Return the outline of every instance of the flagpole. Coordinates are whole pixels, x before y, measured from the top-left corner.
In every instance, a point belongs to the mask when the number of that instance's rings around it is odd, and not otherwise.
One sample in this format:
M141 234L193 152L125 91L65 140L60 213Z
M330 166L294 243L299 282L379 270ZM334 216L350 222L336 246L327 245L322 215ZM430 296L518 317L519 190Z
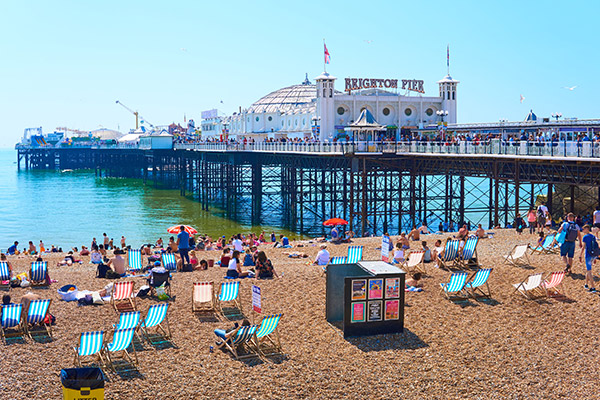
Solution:
M324 69L324 72L326 72L326 63L325 46L326 46L325 44L325 40L323 37L323 46L324 44L323 50L324 54L323 52Z
M449 43L447 46L447 74L449 77Z

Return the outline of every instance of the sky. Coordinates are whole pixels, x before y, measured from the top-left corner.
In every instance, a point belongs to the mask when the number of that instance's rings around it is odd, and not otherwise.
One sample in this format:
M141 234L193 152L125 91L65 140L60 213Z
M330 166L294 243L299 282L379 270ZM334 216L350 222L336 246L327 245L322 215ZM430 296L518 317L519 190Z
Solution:
M437 82L446 75L446 48L450 45L450 75L460 81L457 92L458 123L491 122L502 119L523 120L531 108L539 117L559 113L565 117L600 118L593 96L598 94L597 18L600 2L505 1L499 2L463 1L306 1L300 2L262 1L100 1L4 1L0 15L0 147L12 147L21 137L25 128L42 126L45 133L62 126L86 131L103 127L127 132L136 126L134 116L114 102L119 100L155 125L183 122L184 116L199 123L201 111L216 108L229 115L274 90L302 82L306 74L312 79L323 71L323 38L332 57L326 70L338 78L337 88L343 90L343 77L353 77L425 80L425 95L438 95Z

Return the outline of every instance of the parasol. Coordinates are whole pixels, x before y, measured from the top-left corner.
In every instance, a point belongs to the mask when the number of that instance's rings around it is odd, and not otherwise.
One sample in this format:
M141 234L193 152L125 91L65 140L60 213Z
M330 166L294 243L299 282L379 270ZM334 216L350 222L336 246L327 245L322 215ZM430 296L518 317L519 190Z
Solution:
M346 220L339 218L332 218L330 219L329 219L324 222L323 223L324 226L329 226L344 225L348 225L348 223Z
M197 234L199 232L194 228L192 227L187 225L183 225L185 229L185 230L188 234L193 235ZM180 231L180 226L182 225L176 225L167 229L167 232L173 234L178 234Z

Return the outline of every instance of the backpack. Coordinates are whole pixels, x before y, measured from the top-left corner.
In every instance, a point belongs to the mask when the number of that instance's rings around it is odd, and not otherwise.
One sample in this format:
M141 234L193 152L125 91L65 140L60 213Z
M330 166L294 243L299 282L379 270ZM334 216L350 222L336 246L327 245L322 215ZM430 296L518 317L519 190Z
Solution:
M539 206L537 210L537 215L540 217L545 217L545 214L543 209L542 206Z
M591 242L590 244L589 253L592 257L596 257L600 256L600 247L597 242L595 238L593 237Z
M566 236L565 240L570 242L574 242L578 237L578 234L579 230L577 226L574 222L568 222L567 225L566 232Z
M99 278L106 278L106 272L112 269L108 266L102 263L98 265L97 270L96 277Z

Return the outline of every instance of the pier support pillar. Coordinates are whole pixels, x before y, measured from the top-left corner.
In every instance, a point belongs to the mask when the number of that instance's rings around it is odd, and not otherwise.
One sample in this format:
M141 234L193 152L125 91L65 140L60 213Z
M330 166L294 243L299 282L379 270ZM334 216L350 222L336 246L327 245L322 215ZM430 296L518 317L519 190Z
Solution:
M262 164L258 161L255 160L252 164L251 169L252 176L251 179L252 183L252 187L251 191L252 195L251 219L253 225L260 225L260 220L262 205L262 196L263 192L262 183Z

